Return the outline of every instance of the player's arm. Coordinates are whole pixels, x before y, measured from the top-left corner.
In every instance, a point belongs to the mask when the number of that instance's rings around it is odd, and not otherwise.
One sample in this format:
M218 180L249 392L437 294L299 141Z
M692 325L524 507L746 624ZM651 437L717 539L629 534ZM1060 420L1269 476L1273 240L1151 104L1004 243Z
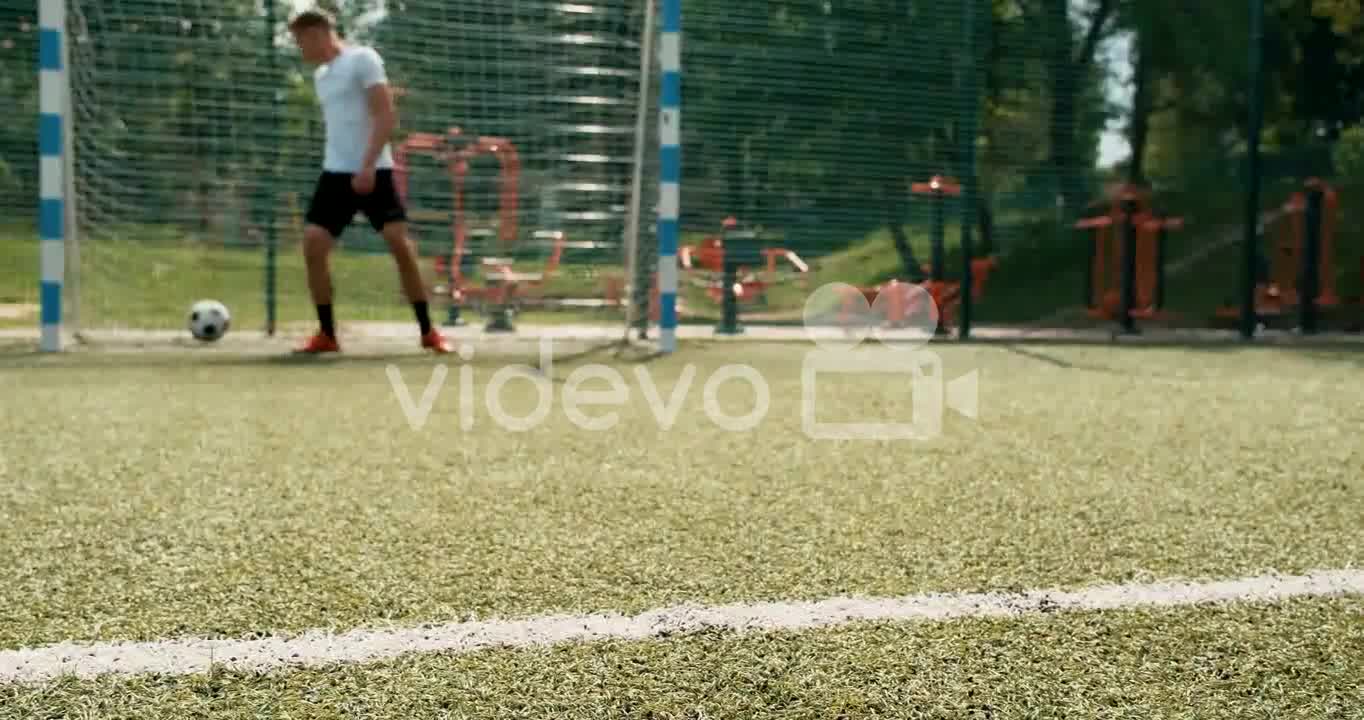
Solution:
M396 108L390 87L387 83L379 83L369 88L367 93L369 109L373 120L373 126L364 157L364 168L374 168L385 146L389 141L398 124Z
M368 169L374 167L398 124L397 110L392 91L387 79L381 60L376 53L368 57L362 69L362 78L366 88L368 106L372 121L372 129L364 156L363 167Z

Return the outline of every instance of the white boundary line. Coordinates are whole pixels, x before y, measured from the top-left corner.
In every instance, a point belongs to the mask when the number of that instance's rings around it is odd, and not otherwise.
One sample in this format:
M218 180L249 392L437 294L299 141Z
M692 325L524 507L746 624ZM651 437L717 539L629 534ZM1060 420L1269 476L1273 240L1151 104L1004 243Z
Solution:
M410 653L465 653L490 648L519 648L601 640L644 640L709 628L743 631L794 630L836 626L859 621L939 622L958 618L1011 617L1058 611L1096 611L1238 602L1275 602L1297 597L1364 595L1364 570L1329 570L1297 576L1272 575L1201 583L1173 582L1095 586L1073 591L1032 591L1020 593L948 593L889 598L835 598L812 602L789 602L673 607L631 616L607 615L560 615L508 621L478 621L402 629L358 630L334 635L315 630L293 638L273 637L255 640L172 640L137 643L64 643L33 649L0 651L0 683L32 683L72 676L163 674L184 676L218 670L253 671L379 661Z

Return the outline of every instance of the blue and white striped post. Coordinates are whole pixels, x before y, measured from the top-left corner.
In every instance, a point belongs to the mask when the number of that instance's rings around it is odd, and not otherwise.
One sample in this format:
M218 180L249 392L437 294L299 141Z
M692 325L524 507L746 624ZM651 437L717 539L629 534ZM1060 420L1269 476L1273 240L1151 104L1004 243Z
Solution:
M667 354L676 350L678 271L677 258L680 230L681 137L680 124L681 86L681 0L661 0L661 31L660 42L661 80L660 103L660 196L658 226L658 263L660 349Z
M41 326L40 349L47 352L60 351L63 313L62 303L65 257L65 120L68 80L65 58L66 26L66 0L39 0L39 84L40 106L39 131L40 175L39 222L40 257L40 318Z

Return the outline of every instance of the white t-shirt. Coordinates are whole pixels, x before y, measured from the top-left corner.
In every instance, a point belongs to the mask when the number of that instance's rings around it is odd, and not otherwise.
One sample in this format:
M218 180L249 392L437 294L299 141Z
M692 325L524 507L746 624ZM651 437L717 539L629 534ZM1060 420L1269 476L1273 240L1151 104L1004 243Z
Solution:
M357 173L361 168L373 125L368 103L368 92L375 85L388 82L383 62L379 54L371 48L358 46L345 46L341 53L329 63L318 67L314 75L315 88L322 107L325 127L324 172ZM376 163L376 168L384 169L393 167L391 148L386 144Z

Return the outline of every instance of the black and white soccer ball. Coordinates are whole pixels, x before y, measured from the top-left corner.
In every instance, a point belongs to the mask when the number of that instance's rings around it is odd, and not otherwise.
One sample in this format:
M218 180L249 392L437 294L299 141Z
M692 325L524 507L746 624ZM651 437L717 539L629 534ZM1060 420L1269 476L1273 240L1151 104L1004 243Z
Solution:
M213 342L222 338L229 329L231 321L230 313L227 307L219 301L205 299L192 304L188 318L188 327L194 338L206 342Z

